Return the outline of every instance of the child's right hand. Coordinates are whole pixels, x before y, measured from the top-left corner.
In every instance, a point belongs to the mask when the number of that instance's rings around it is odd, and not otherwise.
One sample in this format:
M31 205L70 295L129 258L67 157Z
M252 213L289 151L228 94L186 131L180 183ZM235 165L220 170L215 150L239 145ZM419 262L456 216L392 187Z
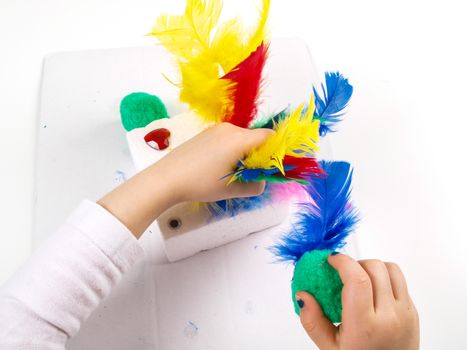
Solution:
M404 275L398 266L393 263L385 263L378 260L363 260L358 262L343 254L333 256L329 256L328 262L338 271L344 285L342 292L342 322L337 328L324 316L319 305L311 295L305 292L298 292L295 298L303 300L303 306L300 312L301 323L310 337L321 350L347 349L345 350L384 349L410 350L419 348L419 321L417 311L409 295Z

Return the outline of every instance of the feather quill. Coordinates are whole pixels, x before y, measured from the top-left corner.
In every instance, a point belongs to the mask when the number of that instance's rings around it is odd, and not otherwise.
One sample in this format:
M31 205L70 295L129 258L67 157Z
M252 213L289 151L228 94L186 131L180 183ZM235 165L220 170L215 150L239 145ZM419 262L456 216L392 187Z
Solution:
M340 72L325 72L325 85L321 84L323 96L321 97L315 87L313 87L315 98L315 105L316 107L314 117L320 121L320 136L324 136L329 132L334 132L334 126L340 121L343 114L343 110L348 104L353 92L353 88L345 77Z
M352 171L349 162L321 161L321 167L327 175L314 179L306 189L314 201L310 203L301 203L296 222L289 233L283 235L280 242L272 249L280 261L287 261L295 263L307 252L318 250L335 250L343 247L347 236L351 233L358 221L358 215L356 210L350 202Z

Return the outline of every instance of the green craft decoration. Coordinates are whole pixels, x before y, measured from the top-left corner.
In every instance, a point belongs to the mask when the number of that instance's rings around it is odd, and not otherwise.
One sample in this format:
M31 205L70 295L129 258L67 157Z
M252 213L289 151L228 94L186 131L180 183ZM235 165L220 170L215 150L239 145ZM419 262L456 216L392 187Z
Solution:
M159 97L143 92L136 92L128 95L123 98L120 105L120 110L121 120L125 130L130 131L136 128L144 127L153 121L158 119L169 118L166 108L164 104Z
M295 267L292 283L292 296L296 314L299 314L300 309L295 298L296 293L300 291L305 291L311 294L317 301L320 305L326 317L333 322L337 323L341 322L342 308L342 303L341 299L343 284L336 270L328 263L327 259L332 251L328 250L314 250L306 253L300 258Z

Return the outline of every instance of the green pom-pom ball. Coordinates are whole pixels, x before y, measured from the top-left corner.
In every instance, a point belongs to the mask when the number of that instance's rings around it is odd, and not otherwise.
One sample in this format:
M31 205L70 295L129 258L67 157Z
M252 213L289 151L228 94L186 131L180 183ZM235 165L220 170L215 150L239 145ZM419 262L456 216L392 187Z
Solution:
M158 119L169 118L165 105L157 96L148 94L143 92L136 92L128 95L123 98L120 105L120 112L122 123L126 131L130 131L136 128L144 127L153 121Z
M292 283L292 295L296 314L299 314L300 309L295 298L296 293L300 291L305 291L313 295L321 307L326 317L334 323L341 322L342 310L342 303L341 299L343 284L337 272L326 260L332 251L326 250L306 252L299 260L295 267Z

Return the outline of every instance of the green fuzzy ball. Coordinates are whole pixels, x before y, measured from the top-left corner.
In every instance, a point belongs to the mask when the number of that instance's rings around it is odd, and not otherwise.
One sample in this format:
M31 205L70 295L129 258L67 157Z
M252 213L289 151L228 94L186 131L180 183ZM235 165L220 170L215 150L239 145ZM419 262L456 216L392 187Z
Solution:
M292 283L292 296L296 313L299 315L300 309L295 298L296 293L300 291L305 291L313 295L321 307L326 317L334 323L341 322L342 310L342 303L341 299L343 284L337 272L326 260L332 251L326 250L306 252L299 260L295 267Z
M128 132L136 128L144 127L153 121L164 118L169 118L165 105L157 96L148 94L143 92L136 92L128 95L123 98L120 105L120 113L123 126Z

